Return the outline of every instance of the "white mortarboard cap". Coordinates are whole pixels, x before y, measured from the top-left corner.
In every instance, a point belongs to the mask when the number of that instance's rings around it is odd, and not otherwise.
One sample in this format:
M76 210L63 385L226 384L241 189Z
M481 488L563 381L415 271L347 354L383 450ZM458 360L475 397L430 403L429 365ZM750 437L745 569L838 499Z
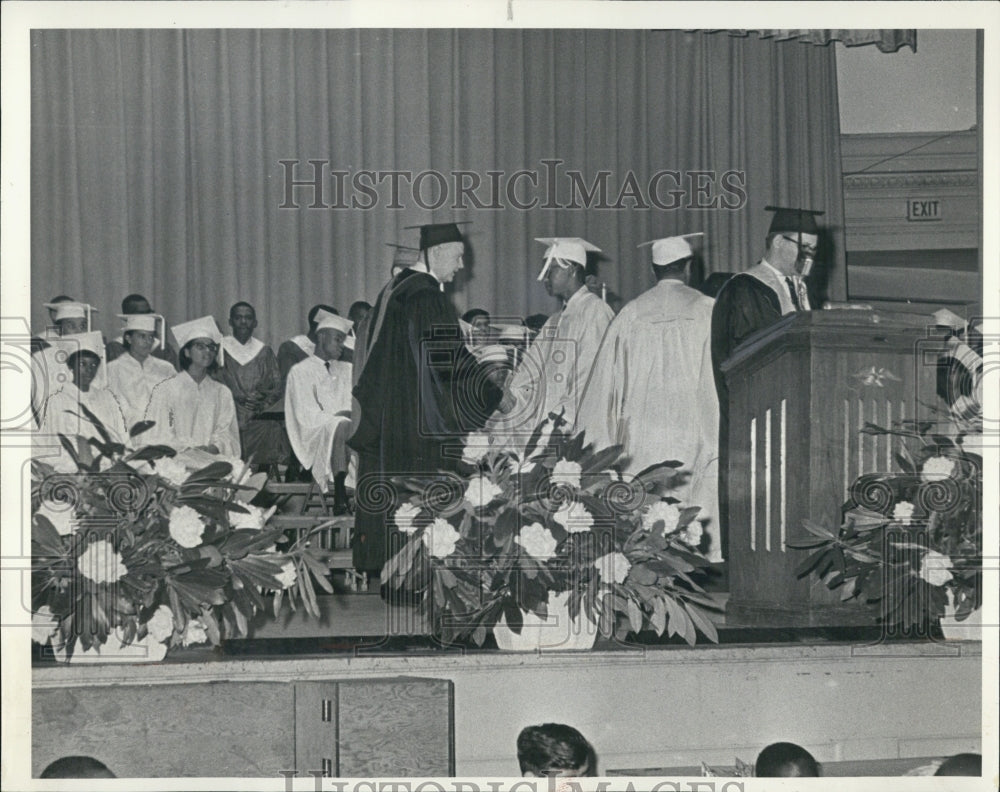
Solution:
M955 330L965 330L967 324L966 321L947 308L943 308L933 313L933 316L935 325L949 327Z
M89 314L98 311L88 304L74 301L68 301L57 303L45 303L43 306L54 311L54 321L59 321L64 319L81 318L89 318Z
M658 239L642 243L638 247L652 246L652 264L660 266L665 266L693 255L694 250L689 240L703 236L703 232L689 234Z
M84 351L90 352L103 360L105 348L102 333L98 331L93 331L53 339L53 344L68 357L75 352Z
M314 324L318 327L320 322L321 322L325 319L332 317L337 317L338 315L321 308L316 311L316 313L313 318Z
M183 347L189 342L198 338L208 338L217 344L221 343L222 335L213 317L209 315L171 327L172 332L179 346Z
M344 348L353 351L355 348L356 341L356 337L352 334L348 334L345 338L343 344Z
M353 323L348 318L330 314L321 310L321 313L328 314L321 319L317 313L318 322L316 326L317 332L326 329L338 330L342 332L346 335L353 329Z
M544 255L545 261L537 280L542 281L545 277L550 266L554 259L561 259L575 262L585 267L587 262L586 256L587 252L600 252L599 248L580 238L536 238L535 241L548 245Z
M123 332L132 331L143 331L155 333L157 330L157 323L163 320L161 315L149 313L151 314L118 314L118 318L123 319L123 324L122 328Z

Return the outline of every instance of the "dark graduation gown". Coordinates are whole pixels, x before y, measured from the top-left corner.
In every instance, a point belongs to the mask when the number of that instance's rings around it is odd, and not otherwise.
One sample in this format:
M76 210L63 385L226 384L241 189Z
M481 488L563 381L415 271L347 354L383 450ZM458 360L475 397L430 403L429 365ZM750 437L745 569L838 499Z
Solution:
M364 346L360 371L353 392L360 407L360 420L349 444L359 455L354 550L354 568L373 572L383 567L389 551L386 523L391 513L376 509L370 484L407 473L432 476L438 471L457 471L465 434L481 427L500 401L501 391L485 378L482 368L465 346L455 309L432 275L409 268L398 274L379 296L358 343Z
M768 286L753 276L741 273L727 281L717 296L712 315L711 336L712 363L719 403L719 515L721 539L725 558L731 557L728 545L729 525L728 492L729 391L720 367L749 336L777 322L783 315L778 295Z

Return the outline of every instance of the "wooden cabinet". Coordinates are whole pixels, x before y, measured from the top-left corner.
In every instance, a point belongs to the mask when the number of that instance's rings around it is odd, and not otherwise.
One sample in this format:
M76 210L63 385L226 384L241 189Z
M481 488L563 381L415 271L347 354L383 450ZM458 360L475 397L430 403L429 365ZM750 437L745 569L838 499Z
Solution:
M199 681L164 684L48 687L32 690L32 772L36 777L52 760L69 755L87 755L104 762L118 777L278 777L282 771L297 771L302 777L319 770L330 776L446 776L454 774L453 686L449 680L404 678L275 682Z

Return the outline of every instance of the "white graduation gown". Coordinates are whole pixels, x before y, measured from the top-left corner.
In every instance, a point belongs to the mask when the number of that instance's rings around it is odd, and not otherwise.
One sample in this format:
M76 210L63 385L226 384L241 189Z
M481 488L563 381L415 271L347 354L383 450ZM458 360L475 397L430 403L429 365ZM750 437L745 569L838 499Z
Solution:
M351 421L352 399L352 365L343 361L330 361L329 371L325 362L315 354L293 365L288 375L285 397L285 417L287 433L294 452L302 465L311 470L315 481L325 489L336 472L331 470L331 457L335 432L342 423Z
M37 456L50 463L60 472L76 472L77 468L75 463L59 441L58 435L63 435L72 440L95 438L103 441L96 427L84 414L80 408L81 403L98 418L114 441L123 444L127 443L128 435L122 410L115 396L107 389L96 389L92 387L86 392L81 391L73 382L64 385L45 401L41 408L41 421L36 442ZM43 451L43 446L52 450Z
M175 376L177 372L170 363L150 355L141 363L127 352L112 361L107 366L108 388L118 400L125 415L126 426L130 428L143 419L154 387L165 380ZM146 439L140 434L137 441L145 445Z
M487 424L487 429L500 447L523 450L531 434L550 412L559 413L564 410L564 417L570 427L574 425L579 399L605 332L614 315L610 307L584 286L571 296L562 309L547 320L522 358L507 387L507 391L515 400L514 408L505 413L497 410Z
M661 281L626 305L609 326L587 383L576 422L576 431L585 431L586 440L599 449L620 443L630 459L622 472L634 475L652 464L677 459L692 476L687 486L671 493L685 505L700 506L699 519L710 519L706 529L710 536L709 557L714 561L722 560L718 529L718 400L713 377L710 336L714 300L674 279Z
M215 445L222 456L240 457L240 443L235 406L230 389L206 375L199 384L185 371L181 371L153 388L144 419L155 421L155 425L141 437L143 445L165 444L179 451L205 445Z

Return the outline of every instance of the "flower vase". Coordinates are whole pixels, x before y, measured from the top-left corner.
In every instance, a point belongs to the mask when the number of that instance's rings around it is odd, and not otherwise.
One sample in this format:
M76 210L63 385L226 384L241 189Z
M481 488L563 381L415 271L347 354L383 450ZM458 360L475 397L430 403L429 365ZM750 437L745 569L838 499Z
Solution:
M976 608L964 619L960 621L955 618L956 608L953 597L952 592L948 591L944 614L940 618L939 623L945 640L982 640L982 607Z
M503 615L493 629L498 648L505 651L570 650L587 650L593 648L598 632L597 623L588 618L582 605L578 618L571 618L569 611L569 592L550 592L547 604L547 618L542 618L531 612L522 611L523 624L520 634L514 633L507 625Z

